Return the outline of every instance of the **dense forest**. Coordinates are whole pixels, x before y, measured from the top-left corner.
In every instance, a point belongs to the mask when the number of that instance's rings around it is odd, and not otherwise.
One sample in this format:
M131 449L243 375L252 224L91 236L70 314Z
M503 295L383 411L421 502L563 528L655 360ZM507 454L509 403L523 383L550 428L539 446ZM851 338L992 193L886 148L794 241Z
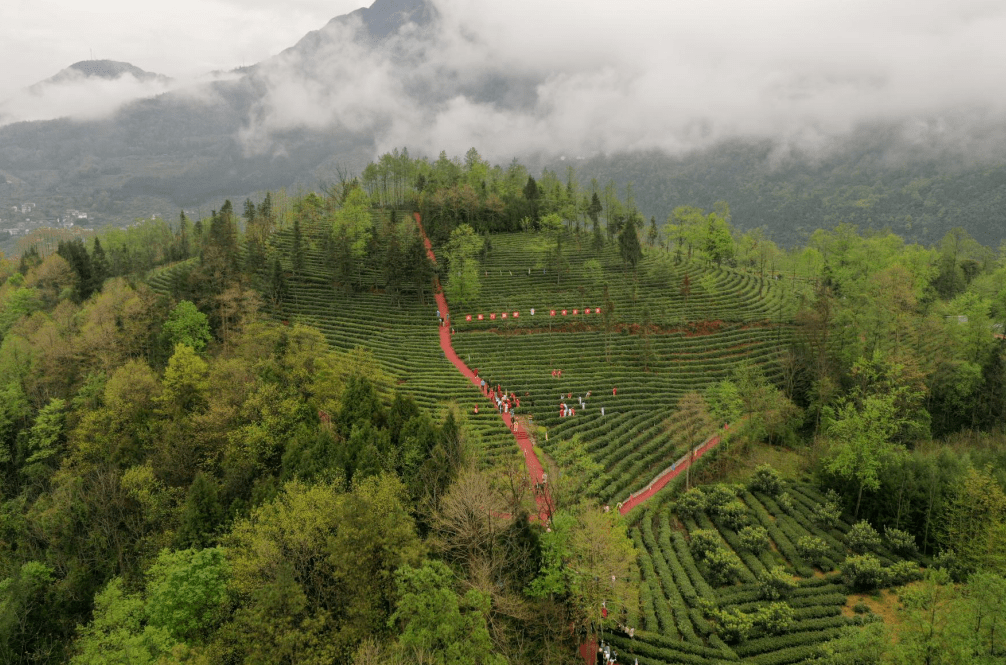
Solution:
M660 335L736 324L739 330L772 329L772 358L756 368L742 358L675 401L691 437L714 423L743 423L722 453L696 475L695 482L742 481L762 495L776 472L751 470L765 454L797 459L778 481L810 483L822 497L818 518L830 529L846 518L853 556L803 554L821 574L832 557L849 592L909 582L897 621L833 635L805 656L820 663L1001 663L1006 609L988 592L1006 585L1006 348L1006 257L956 227L929 247L845 223L812 232L805 246L782 250L759 230L737 231L728 203L677 207L663 220L641 215L632 186L619 191L612 182L581 187L575 169L533 175L520 163L492 167L473 148L462 158L415 159L397 150L319 193L269 195L236 211L230 201L203 220L156 221L29 250L0 266L0 661L13 663L575 663L577 644L599 629L618 634L657 607L633 580L656 580L666 569L649 567L650 514L609 512L588 482L598 469L577 435L544 449L567 478L546 524L528 518L537 510L518 454L487 463L471 408L445 397L418 404L409 389L422 365L400 372L366 346L335 348L320 327L298 318L304 284L317 286L348 312L364 297L381 297L389 308L432 308L435 279L453 305L478 307L493 293L489 266L506 240L517 238L527 268L603 303L601 375L608 366L625 386L656 373ZM695 659L762 632L782 641L769 615L715 608L715 603L680 610L699 629ZM727 505L674 486L663 490L660 506L674 506L682 531L692 519L730 520ZM755 312L702 316L727 278L750 286L743 298L766 307ZM710 579L731 562L708 547L700 570ZM412 212L419 212L440 261L430 263ZM526 337L548 334L523 321L504 332ZM904 561L885 559L878 533Z

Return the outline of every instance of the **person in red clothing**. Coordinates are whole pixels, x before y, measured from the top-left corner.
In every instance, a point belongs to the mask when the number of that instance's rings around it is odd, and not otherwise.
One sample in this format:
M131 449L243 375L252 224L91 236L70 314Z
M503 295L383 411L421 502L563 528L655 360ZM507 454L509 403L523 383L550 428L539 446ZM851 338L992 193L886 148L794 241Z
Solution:
M554 369L552 369L551 373L554 379L556 376L556 370Z
M612 392L613 396L615 396L617 392L617 387L613 387L613 391Z
M478 414L479 410L478 411L478 406L477 403L474 407L474 414Z

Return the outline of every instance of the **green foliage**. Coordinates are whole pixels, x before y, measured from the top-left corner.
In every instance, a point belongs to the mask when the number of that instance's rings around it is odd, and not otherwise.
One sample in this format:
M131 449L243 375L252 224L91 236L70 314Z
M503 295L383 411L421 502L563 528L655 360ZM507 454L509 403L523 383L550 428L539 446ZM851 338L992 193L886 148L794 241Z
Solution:
M846 541L849 547L856 553L862 554L879 547L881 543L880 535L867 521L861 520L852 526L846 535Z
M857 591L868 591L883 585L887 579L885 572L876 556L870 554L848 557L840 566L845 583Z
M218 547L200 550L162 551L147 573L147 597L146 610L149 624L163 628L178 641L191 641L206 637L222 616L230 572L225 550Z
M456 593L454 575L446 565L438 561L431 561L419 568L404 566L395 573L398 602L389 622L400 627L399 645L406 651L423 653L434 663L444 665L456 663L460 665L496 665L505 662L493 649L486 622L490 607L490 598L473 588L460 597Z
M717 548L706 552L704 559L704 568L711 583L716 586L721 586L733 583L737 580L743 569L743 564L734 552L725 548Z
M780 602L772 602L760 608L752 616L754 627L772 635L779 635L790 630L795 621L795 613L792 607L786 603Z
M890 442L900 425L893 394L867 396L859 406L853 401L843 401L828 429L836 444L834 455L826 464L827 471L854 481L858 484L856 511L857 516L864 490L876 490L879 486L879 475L899 448Z
M705 493L707 510L717 515L722 507L729 503L736 501L737 495L736 488L725 484L720 483L705 487Z
M736 499L719 506L715 512L724 522L728 526L732 529L737 530L746 525L749 519L747 507L742 501Z
M211 337L208 319L205 314L199 311L193 303L187 300L182 300L174 307L163 325L163 333L170 348L174 348L179 344L183 344L199 352L203 351Z
M909 557L915 556L918 550L915 537L906 531L888 526L884 529L884 539L891 550L900 556Z
M790 594L797 587L796 582L791 575L781 566L776 566L758 575L758 585L761 598L769 600L777 600Z
M156 399L164 413L177 414L188 413L202 409L206 402L206 392L209 388L207 363L197 355L193 348L182 344L177 344L165 370L162 382L162 392Z
M837 495L833 495L823 503L816 504L812 512L812 517L816 523L825 528L832 528L836 526L841 519L842 511Z
M53 586L55 571L47 564L34 560L29 560L13 570L12 575L0 580L0 659L4 662L43 662L51 657L58 645L54 628L57 617L52 615L55 596Z
M690 550L693 556L697 560L704 560L711 552L725 548L719 535L715 530L707 529L700 529L690 533Z
M829 546L823 539L816 536L807 535L799 538L794 545L801 556L815 565L821 565L822 561L827 555L829 551Z
M75 654L71 661L72 665L103 665L110 662L127 662L142 665L154 665L161 657L170 653L177 644L167 629L145 623L146 605L141 595L128 593L124 588L122 578L115 577L94 598L94 613L92 621L82 628L75 646Z
M778 472L768 464L764 464L757 467L748 483L749 490L753 492L760 492L772 496L778 495L782 490L782 481Z
M37 481L47 477L56 467L64 438L66 402L59 398L54 398L44 407L39 412L27 438L22 471L27 478Z
M481 280L478 256L483 240L470 226L463 224L451 231L450 239L445 249L449 275L445 288L445 294L450 302L460 305L465 305L475 301L478 297L481 290Z
M748 525L740 529L738 533L738 540L743 548L753 553L757 554L768 549L770 545L769 535L765 528L757 525Z
M732 608L727 610L713 610L712 617L716 622L717 633L726 643L734 644L746 640L754 628L754 620L750 615Z
M705 494L702 489L698 487L694 487L682 494L675 503L675 511L683 518L695 518L701 513L705 511L707 503Z

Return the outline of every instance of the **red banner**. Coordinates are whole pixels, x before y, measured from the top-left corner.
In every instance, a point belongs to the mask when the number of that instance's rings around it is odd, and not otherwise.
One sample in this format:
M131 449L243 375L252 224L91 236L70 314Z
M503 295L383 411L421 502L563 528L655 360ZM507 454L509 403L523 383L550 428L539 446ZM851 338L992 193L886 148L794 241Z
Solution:
M556 315L556 311L555 310L551 310L550 312L550 316L554 316Z
M508 316L507 312L503 312L501 316L502 316L503 320L504 319L508 318Z
M514 318L518 318L519 316L519 312L516 311L512 313Z
M590 308L586 308L584 311L585 314L589 314L591 313L591 309Z
M563 309L561 313L564 316L568 315L567 314L567 310Z
M496 316L495 312L490 314L490 319L493 320L495 320Z
M578 309L574 309L573 311L573 315L578 315L579 313Z
M601 313L601 309L599 308L595 308L595 314L599 314Z
M467 315L466 317L466 321L469 322L473 321L472 320L472 315Z

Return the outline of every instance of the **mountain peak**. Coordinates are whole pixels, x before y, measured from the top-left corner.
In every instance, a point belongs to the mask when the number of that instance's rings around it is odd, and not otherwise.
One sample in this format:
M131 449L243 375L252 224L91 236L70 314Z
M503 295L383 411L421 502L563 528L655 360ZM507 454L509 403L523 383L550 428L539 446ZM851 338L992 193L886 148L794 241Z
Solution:
M158 80L169 81L168 77L159 74L148 72L127 62L108 60L86 60L77 62L62 70L52 77L35 85L56 84L83 78L96 79L114 80L128 74L140 81Z

